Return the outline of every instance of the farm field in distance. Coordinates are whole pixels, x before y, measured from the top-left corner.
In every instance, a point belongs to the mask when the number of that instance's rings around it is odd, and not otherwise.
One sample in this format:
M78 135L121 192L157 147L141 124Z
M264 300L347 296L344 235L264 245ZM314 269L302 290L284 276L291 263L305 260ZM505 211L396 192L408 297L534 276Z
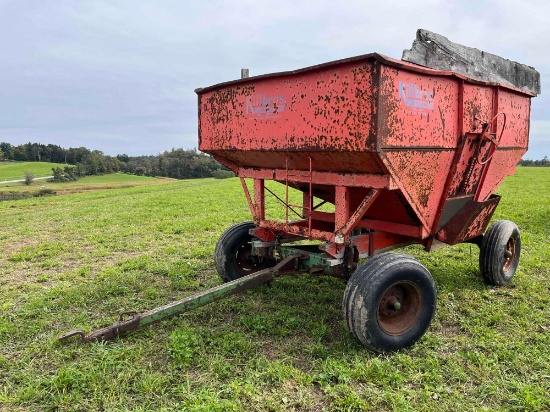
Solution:
M76 181L54 183L47 180L41 180L33 181L31 185L27 186L23 182L19 182L4 184L0 184L0 199L3 192L28 192L32 193L37 192L44 188L54 191L58 195L68 194L92 191L105 190L120 189L132 187L169 184L178 181L174 179L141 176L119 173L113 173L111 174L82 177Z
M521 229L522 251L519 268L509 287L497 288L484 284L478 270L478 247L464 244L427 253L418 245L401 250L418 258L431 272L438 288L438 305L434 321L425 336L413 348L384 356L367 351L348 333L341 310L345 283L339 279L309 275L283 277L275 281L104 344L60 345L56 338L66 331L81 328L88 332L113 323L121 311L144 311L220 284L213 262L213 249L220 235L233 223L250 220L250 212L238 179L206 179L181 181L158 179L120 182L110 175L80 180L64 191L51 183L58 196L0 202L0 411L181 411L366 411L550 410L550 268L550 168L518 168L516 175L508 177L497 193L503 197L493 219L513 219Z
M63 168L68 165L64 164L44 162L0 162L0 182L5 181L24 179L24 176L27 171L31 172L35 177L50 176L52 175L52 168L58 167ZM0 185L1 188L4 185Z

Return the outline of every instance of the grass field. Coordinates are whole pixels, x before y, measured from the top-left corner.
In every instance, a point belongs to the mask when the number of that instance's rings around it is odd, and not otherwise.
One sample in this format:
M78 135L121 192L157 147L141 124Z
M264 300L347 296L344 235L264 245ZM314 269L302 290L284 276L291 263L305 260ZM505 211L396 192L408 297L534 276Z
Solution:
M219 284L211 258L218 236L233 223L251 218L239 181L206 179L103 190L0 203L0 411L183 411L319 411L374 411L550 410L550 276L549 265L550 219L550 168L518 168L517 175L509 177L498 191L503 196L494 218L514 220L522 231L523 251L518 271L508 288L487 287L479 277L477 246L461 245L427 254L415 246L405 250L420 259L432 273L438 289L438 307L432 326L422 340L410 349L388 355L377 355L366 350L349 335L342 317L341 302L345 284L339 279L306 275L287 277L105 344L60 346L57 336L76 327L91 330L111 324L122 310L146 310Z
M24 179L24 176L27 171L31 172L35 177L50 176L52 175L52 168L58 167L63 168L67 165L63 164L44 162L0 162L0 181Z
M80 183L88 184L95 183L117 183L140 182L151 182L159 180L154 177L140 176L128 174L114 173L100 176L90 176L80 179Z
M39 180L34 182L28 186L21 182L0 185L0 195L4 192L37 192L44 188L51 189L58 195L104 190L122 189L132 187L155 185L161 185L173 183L177 180L166 178L160 178L132 175L120 173L115 173L99 176L87 176L73 182L66 182L54 183L47 180Z

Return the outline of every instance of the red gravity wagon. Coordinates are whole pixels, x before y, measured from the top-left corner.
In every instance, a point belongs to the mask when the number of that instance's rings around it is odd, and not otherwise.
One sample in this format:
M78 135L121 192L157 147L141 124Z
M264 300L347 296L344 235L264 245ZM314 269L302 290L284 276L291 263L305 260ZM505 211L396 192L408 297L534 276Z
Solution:
M156 313L174 314L173 309L185 310L287 274L309 272L337 276L348 280L343 299L344 316L351 334L365 346L381 353L413 345L428 329L436 308L436 286L428 270L417 260L404 254L387 252L409 244L421 244L427 251L446 245L473 243L480 247L479 264L484 281L493 285L506 285L518 267L521 245L519 228L511 221L499 220L486 229L501 198L493 193L506 176L511 175L528 146L531 98L540 92L540 80L535 69L450 42L444 37L420 30L412 50L404 51L415 64L374 53L327 63L294 71L245 78L196 90L199 110L199 148L233 171L240 179L254 221L232 225L217 242L214 261L219 274L227 283L209 291L118 323L92 336L91 341L125 332L124 322L136 324ZM284 208L278 219L268 216L265 199L271 195ZM266 180L281 184L279 190L268 189Z
M298 256L289 271L323 272L348 279L343 302L344 315L350 331L363 345L378 351L394 350L410 345L422 336L430 324L436 305L436 289L431 275L421 263L406 255L386 251L419 242L428 251L436 247L467 242L480 246L479 267L485 281L493 285L504 285L510 281L518 265L521 243L518 227L510 221L497 221L485 230L501 198L493 193L506 176L514 173L515 167L528 147L531 92L514 85L473 79L457 73L432 69L373 53L294 71L247 78L197 90L199 98L199 148L232 170L241 180L253 220L230 227L217 243L215 258L218 272L226 282L276 264L279 259L293 255ZM266 216L265 196L275 196L286 208L286 217L282 222ZM284 197L266 188L266 179L284 185ZM302 193L301 202L289 203L289 187ZM321 241L317 247L292 246L293 241ZM325 203L334 204L334 212L318 210Z

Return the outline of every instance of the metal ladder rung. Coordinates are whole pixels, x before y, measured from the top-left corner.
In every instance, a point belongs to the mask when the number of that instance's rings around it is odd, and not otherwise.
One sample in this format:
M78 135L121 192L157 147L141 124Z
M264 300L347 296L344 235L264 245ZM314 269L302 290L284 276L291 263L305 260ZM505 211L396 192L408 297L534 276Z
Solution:
M313 209L312 204L313 200L312 185L312 178L313 172L312 161L311 157L308 157L309 161L309 171L295 170L289 170L289 159L287 156L286 161L286 168L285 187L286 197L285 201L286 207L286 223L288 223L288 209L294 207L302 209L302 216L305 210L309 210L308 217L308 236L311 236L312 226L312 221L311 212ZM297 205L289 204L288 187L289 177L292 178L292 177L309 178L309 193L310 205L307 207L303 205Z

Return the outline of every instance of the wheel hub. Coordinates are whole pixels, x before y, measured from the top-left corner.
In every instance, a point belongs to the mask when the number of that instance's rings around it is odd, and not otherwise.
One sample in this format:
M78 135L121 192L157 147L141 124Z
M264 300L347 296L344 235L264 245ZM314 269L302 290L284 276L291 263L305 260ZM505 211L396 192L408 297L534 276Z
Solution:
M399 335L409 331L419 318L422 306L422 297L419 289L414 283L406 281L401 281L393 284L383 293L378 306L377 320L382 330L389 335Z
M509 270L514 261L515 257L516 249L515 240L512 236L508 241L505 248L504 255L503 268L505 272Z
M248 275L255 272L269 267L269 263L265 258L262 262L257 256L253 256L251 252L252 248L251 243L247 242L240 245L237 249L234 261L234 265L237 272L244 276Z

